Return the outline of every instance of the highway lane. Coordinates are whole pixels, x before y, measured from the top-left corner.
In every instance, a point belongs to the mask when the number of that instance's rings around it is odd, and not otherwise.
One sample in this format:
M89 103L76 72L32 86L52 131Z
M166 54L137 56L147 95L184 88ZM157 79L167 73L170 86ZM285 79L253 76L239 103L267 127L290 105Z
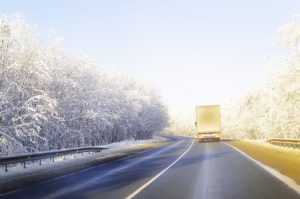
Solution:
M300 198L298 194L281 182L233 149L223 143L193 143L193 139L189 138L178 138L178 139L164 146L140 153L79 172L56 179L35 185L1 196L0 198L115 198L155 198L231 198Z

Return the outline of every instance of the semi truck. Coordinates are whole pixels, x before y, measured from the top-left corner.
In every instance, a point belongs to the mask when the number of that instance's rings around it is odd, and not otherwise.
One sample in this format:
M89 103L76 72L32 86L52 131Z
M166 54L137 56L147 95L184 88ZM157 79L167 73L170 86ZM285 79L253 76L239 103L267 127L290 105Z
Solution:
M196 137L198 140L200 142L208 140L220 141L222 135L221 134L221 120L220 105L206 105L204 106L196 106L196 119L195 126L196 124L197 133Z

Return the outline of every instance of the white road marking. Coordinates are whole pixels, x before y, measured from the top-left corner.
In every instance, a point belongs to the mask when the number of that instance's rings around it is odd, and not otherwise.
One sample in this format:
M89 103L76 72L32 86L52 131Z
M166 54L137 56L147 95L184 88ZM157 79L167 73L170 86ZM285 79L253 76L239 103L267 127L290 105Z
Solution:
M278 179L287 185L292 189L298 193L299 195L300 193L300 185L299 185L292 179L287 176L286 176L282 174L276 170L254 159L242 151L235 147L227 143L223 142L225 144L229 146L240 153L247 158L252 161L265 170Z
M191 144L187 150L172 163L167 167L151 179L136 190L125 198L126 199L131 199L133 198L149 185L158 178L170 168L184 156L191 148L194 142L194 139Z

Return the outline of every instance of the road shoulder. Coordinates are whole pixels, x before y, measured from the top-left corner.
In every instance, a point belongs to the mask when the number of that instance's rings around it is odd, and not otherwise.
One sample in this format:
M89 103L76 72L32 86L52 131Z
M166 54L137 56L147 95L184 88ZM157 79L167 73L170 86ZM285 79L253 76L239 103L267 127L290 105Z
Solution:
M9 173L0 172L0 194L6 193L10 191L16 190L22 188L45 181L50 180L71 174L78 171L100 165L101 164L112 161L135 154L141 152L162 146L168 143L167 139L166 141L160 141L156 142L139 144L127 147L128 148L122 148L111 150L104 151L99 153L96 153L85 158L81 158L80 160L76 160L69 162L66 164L63 162L56 162L51 165L43 165L36 168L38 169L25 169L14 172Z
M254 142L242 140L236 140L230 141L223 142L231 146L242 153L250 159L251 159L255 162L260 166L292 188L300 194L300 153L294 151L282 150L280 148L270 147L266 145L258 144Z

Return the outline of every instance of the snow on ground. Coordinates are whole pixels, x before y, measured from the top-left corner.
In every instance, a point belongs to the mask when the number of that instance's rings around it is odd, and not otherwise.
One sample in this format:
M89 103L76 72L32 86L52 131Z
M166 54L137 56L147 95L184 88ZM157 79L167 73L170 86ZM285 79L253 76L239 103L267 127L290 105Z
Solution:
M151 140L127 140L119 142L101 146L109 148L105 149L100 152L92 153L86 152L82 153L78 153L74 155L69 155L57 157L53 159L42 159L42 165L39 165L39 161L34 162L30 161L26 162L26 169L20 163L13 165L9 165L7 173L4 167L0 168L0 185L4 183L12 183L13 181L17 181L21 178L29 178L32 176L37 176L44 179L44 178L39 176L48 175L52 175L57 171L74 167L79 167L86 164L89 164L94 161L120 153L125 151L143 147L148 145L168 141L169 139L165 137L158 136L154 136Z
M113 143L106 145L101 145L101 147L106 147L110 149L106 150L104 151L106 152L114 151L116 150L129 148L133 147L137 147L141 146L145 144L148 144L158 142L162 142L170 140L166 137L158 136L153 136L153 138L152 139L144 140L138 140L130 139L119 142Z
M299 148L295 148L286 146L282 146L276 145L266 142L267 140L260 139L256 140L244 139L241 141L252 143L265 147L279 151L283 152L294 153L298 154L300 153L300 149Z

